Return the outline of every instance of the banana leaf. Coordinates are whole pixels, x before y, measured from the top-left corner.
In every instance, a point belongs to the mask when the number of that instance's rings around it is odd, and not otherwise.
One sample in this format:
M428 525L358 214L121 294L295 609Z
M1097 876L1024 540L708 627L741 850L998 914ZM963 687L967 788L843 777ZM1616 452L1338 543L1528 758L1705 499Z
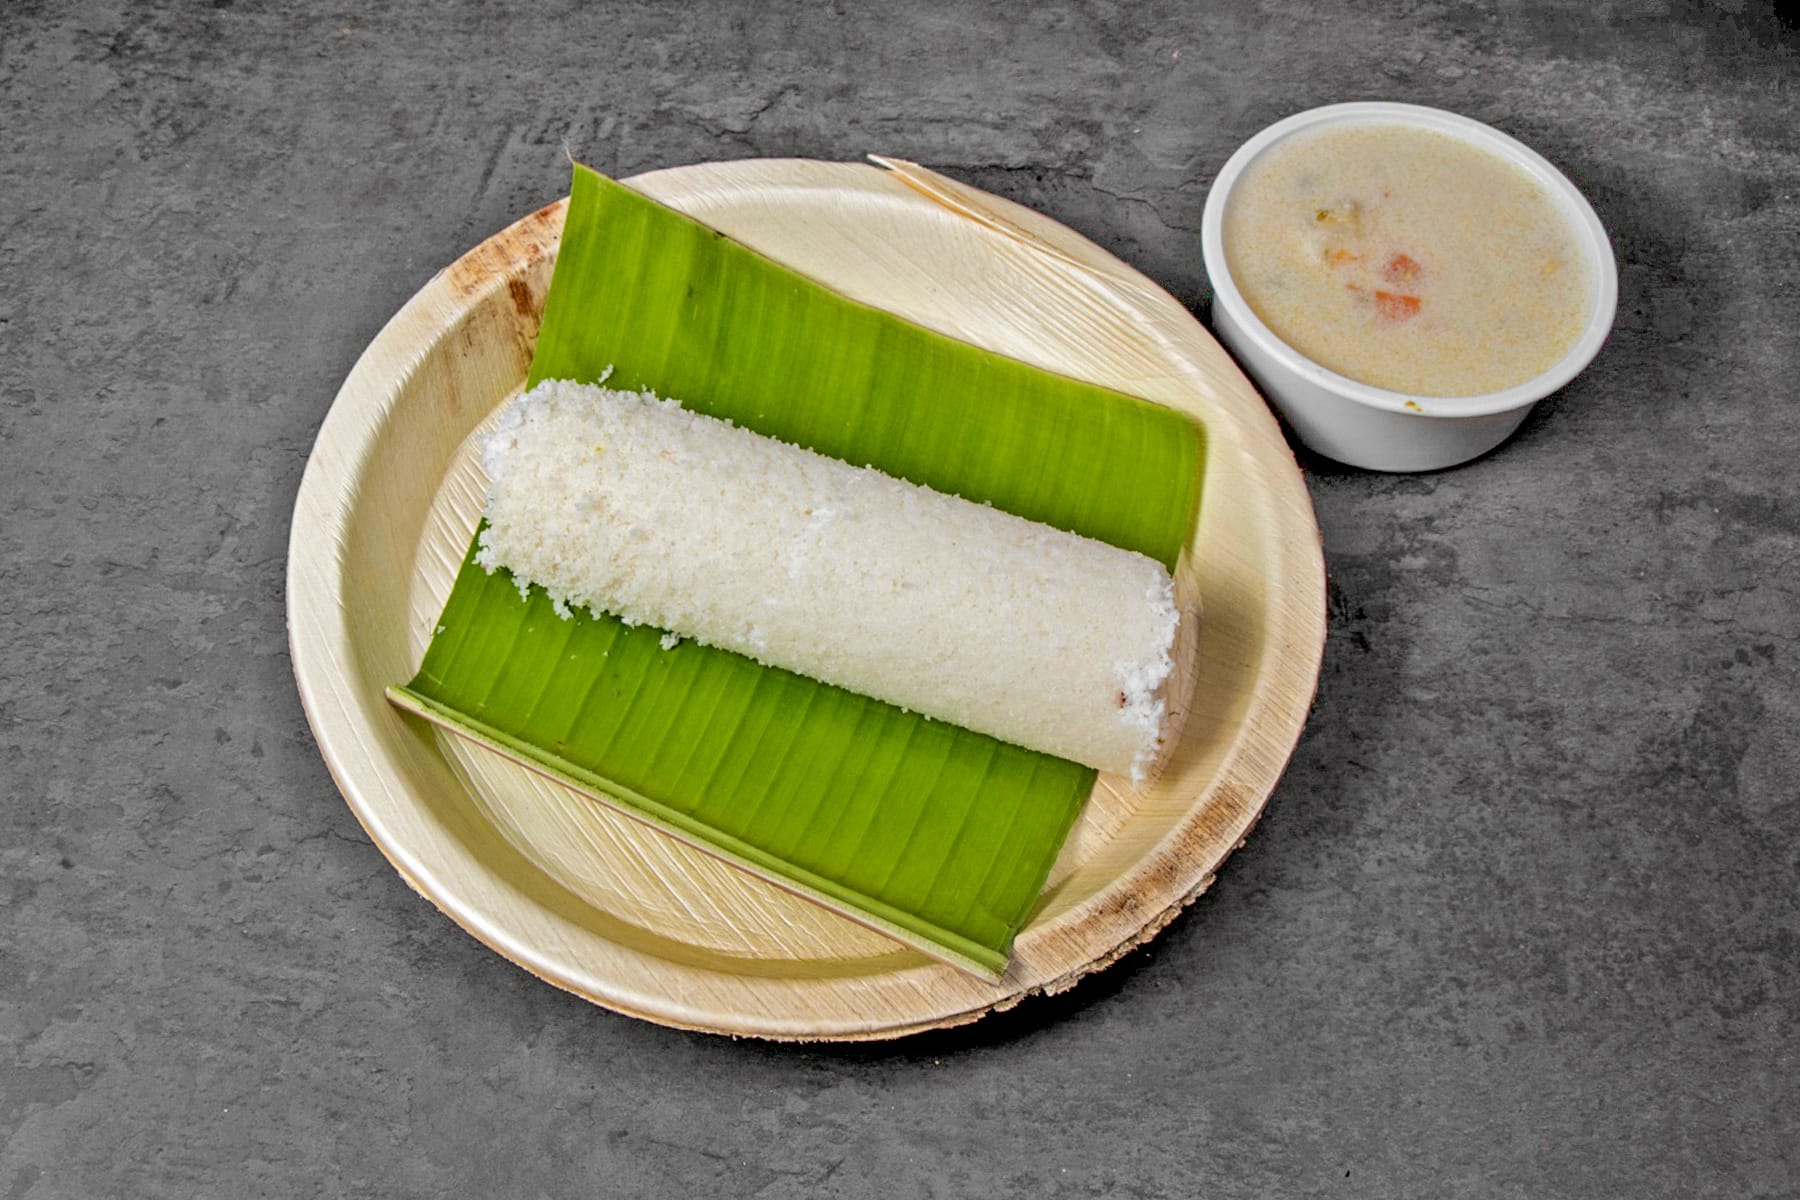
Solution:
M665 650L660 631L584 612L562 620L539 588L524 598L504 569L489 575L473 562L474 539L416 678L388 692L394 703L472 738L710 852L959 967L996 978L1094 779L1092 769L986 737L688 640ZM1204 440L1198 427L1176 412L981 350L849 299L590 169L578 166L529 382L558 377L650 390L756 431L1154 557L1172 568L1197 512Z

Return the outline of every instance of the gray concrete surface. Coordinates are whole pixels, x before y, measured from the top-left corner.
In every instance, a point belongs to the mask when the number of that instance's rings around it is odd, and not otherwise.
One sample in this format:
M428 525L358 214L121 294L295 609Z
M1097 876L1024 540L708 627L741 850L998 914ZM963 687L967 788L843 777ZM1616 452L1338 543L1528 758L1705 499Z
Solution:
M770 4L8 3L0 29L0 1197L824 1196L1800 1197L1800 712L1797 290L1800 279L1800 37L1759 3L1286 3ZM1431 102L1499 123L1572 172L1615 235L1623 272L1618 331L1600 360L1493 457L1420 478L1368 475L1305 459L1332 571L1331 635L1316 712L1261 829L1208 896L1150 947L1073 992L957 1032L878 1048L793 1048L671 1032L589 1007L497 958L408 891L334 791L291 685L282 626L289 507L313 436L339 382L378 327L439 265L566 188L565 145L612 173L733 156L901 154L1044 210L1119 252L1205 314L1198 217L1211 175L1242 138L1297 108L1357 97Z

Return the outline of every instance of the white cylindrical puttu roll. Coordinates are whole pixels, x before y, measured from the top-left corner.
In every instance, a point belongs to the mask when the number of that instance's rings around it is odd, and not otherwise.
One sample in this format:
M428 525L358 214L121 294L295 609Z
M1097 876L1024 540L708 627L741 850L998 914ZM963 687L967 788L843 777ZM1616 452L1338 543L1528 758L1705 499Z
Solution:
M1178 618L1168 570L1150 558L770 439L650 395L549 380L510 404L485 444L482 459L491 481L478 560L489 571L505 565L522 587L543 585L562 614L578 605L656 627L1014 743L1109 771L1139 772L1155 753Z

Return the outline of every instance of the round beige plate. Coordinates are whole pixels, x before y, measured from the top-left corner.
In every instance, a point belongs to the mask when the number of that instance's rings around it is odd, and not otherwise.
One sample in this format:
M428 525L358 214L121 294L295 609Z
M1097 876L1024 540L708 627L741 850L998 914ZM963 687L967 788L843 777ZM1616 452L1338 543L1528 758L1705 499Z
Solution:
M479 512L484 482L470 449L473 434L526 378L564 210L556 203L496 235L431 280L387 325L353 368L323 425L300 487L289 549L289 628L298 687L322 751L343 793L372 838L411 884L482 941L544 979L618 1011L680 1027L777 1038L881 1038L971 1020L1034 992L1060 990L1154 935L1207 885L1256 820L1296 741L1317 683L1324 628L1324 575L1316 524L1300 474L1272 418L1230 360L1178 303L1114 258L1047 218L913 167L765 160L678 168L637 177L632 185L846 294L974 343L1194 413L1210 438L1202 512L1183 571L1204 602L1206 617L1175 702L1188 708L1179 744L1159 775L1140 788L1103 776L1061 856L1001 984L987 985L729 867L391 709L382 689L412 677Z

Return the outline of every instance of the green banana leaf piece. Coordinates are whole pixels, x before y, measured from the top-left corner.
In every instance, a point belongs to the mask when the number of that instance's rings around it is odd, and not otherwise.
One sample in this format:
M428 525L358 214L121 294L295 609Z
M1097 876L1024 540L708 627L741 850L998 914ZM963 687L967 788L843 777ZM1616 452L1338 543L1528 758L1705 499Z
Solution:
M524 599L504 569L489 575L473 562L473 541L416 678L388 692L395 703L509 755L687 841L935 956L995 979L1093 782L1093 771L687 640L665 651L659 631L584 612L561 620L539 588ZM1197 512L1204 440L1198 427L1176 412L990 353L845 298L621 184L579 165L529 381L564 378L646 389L768 435L1152 556L1173 568Z

